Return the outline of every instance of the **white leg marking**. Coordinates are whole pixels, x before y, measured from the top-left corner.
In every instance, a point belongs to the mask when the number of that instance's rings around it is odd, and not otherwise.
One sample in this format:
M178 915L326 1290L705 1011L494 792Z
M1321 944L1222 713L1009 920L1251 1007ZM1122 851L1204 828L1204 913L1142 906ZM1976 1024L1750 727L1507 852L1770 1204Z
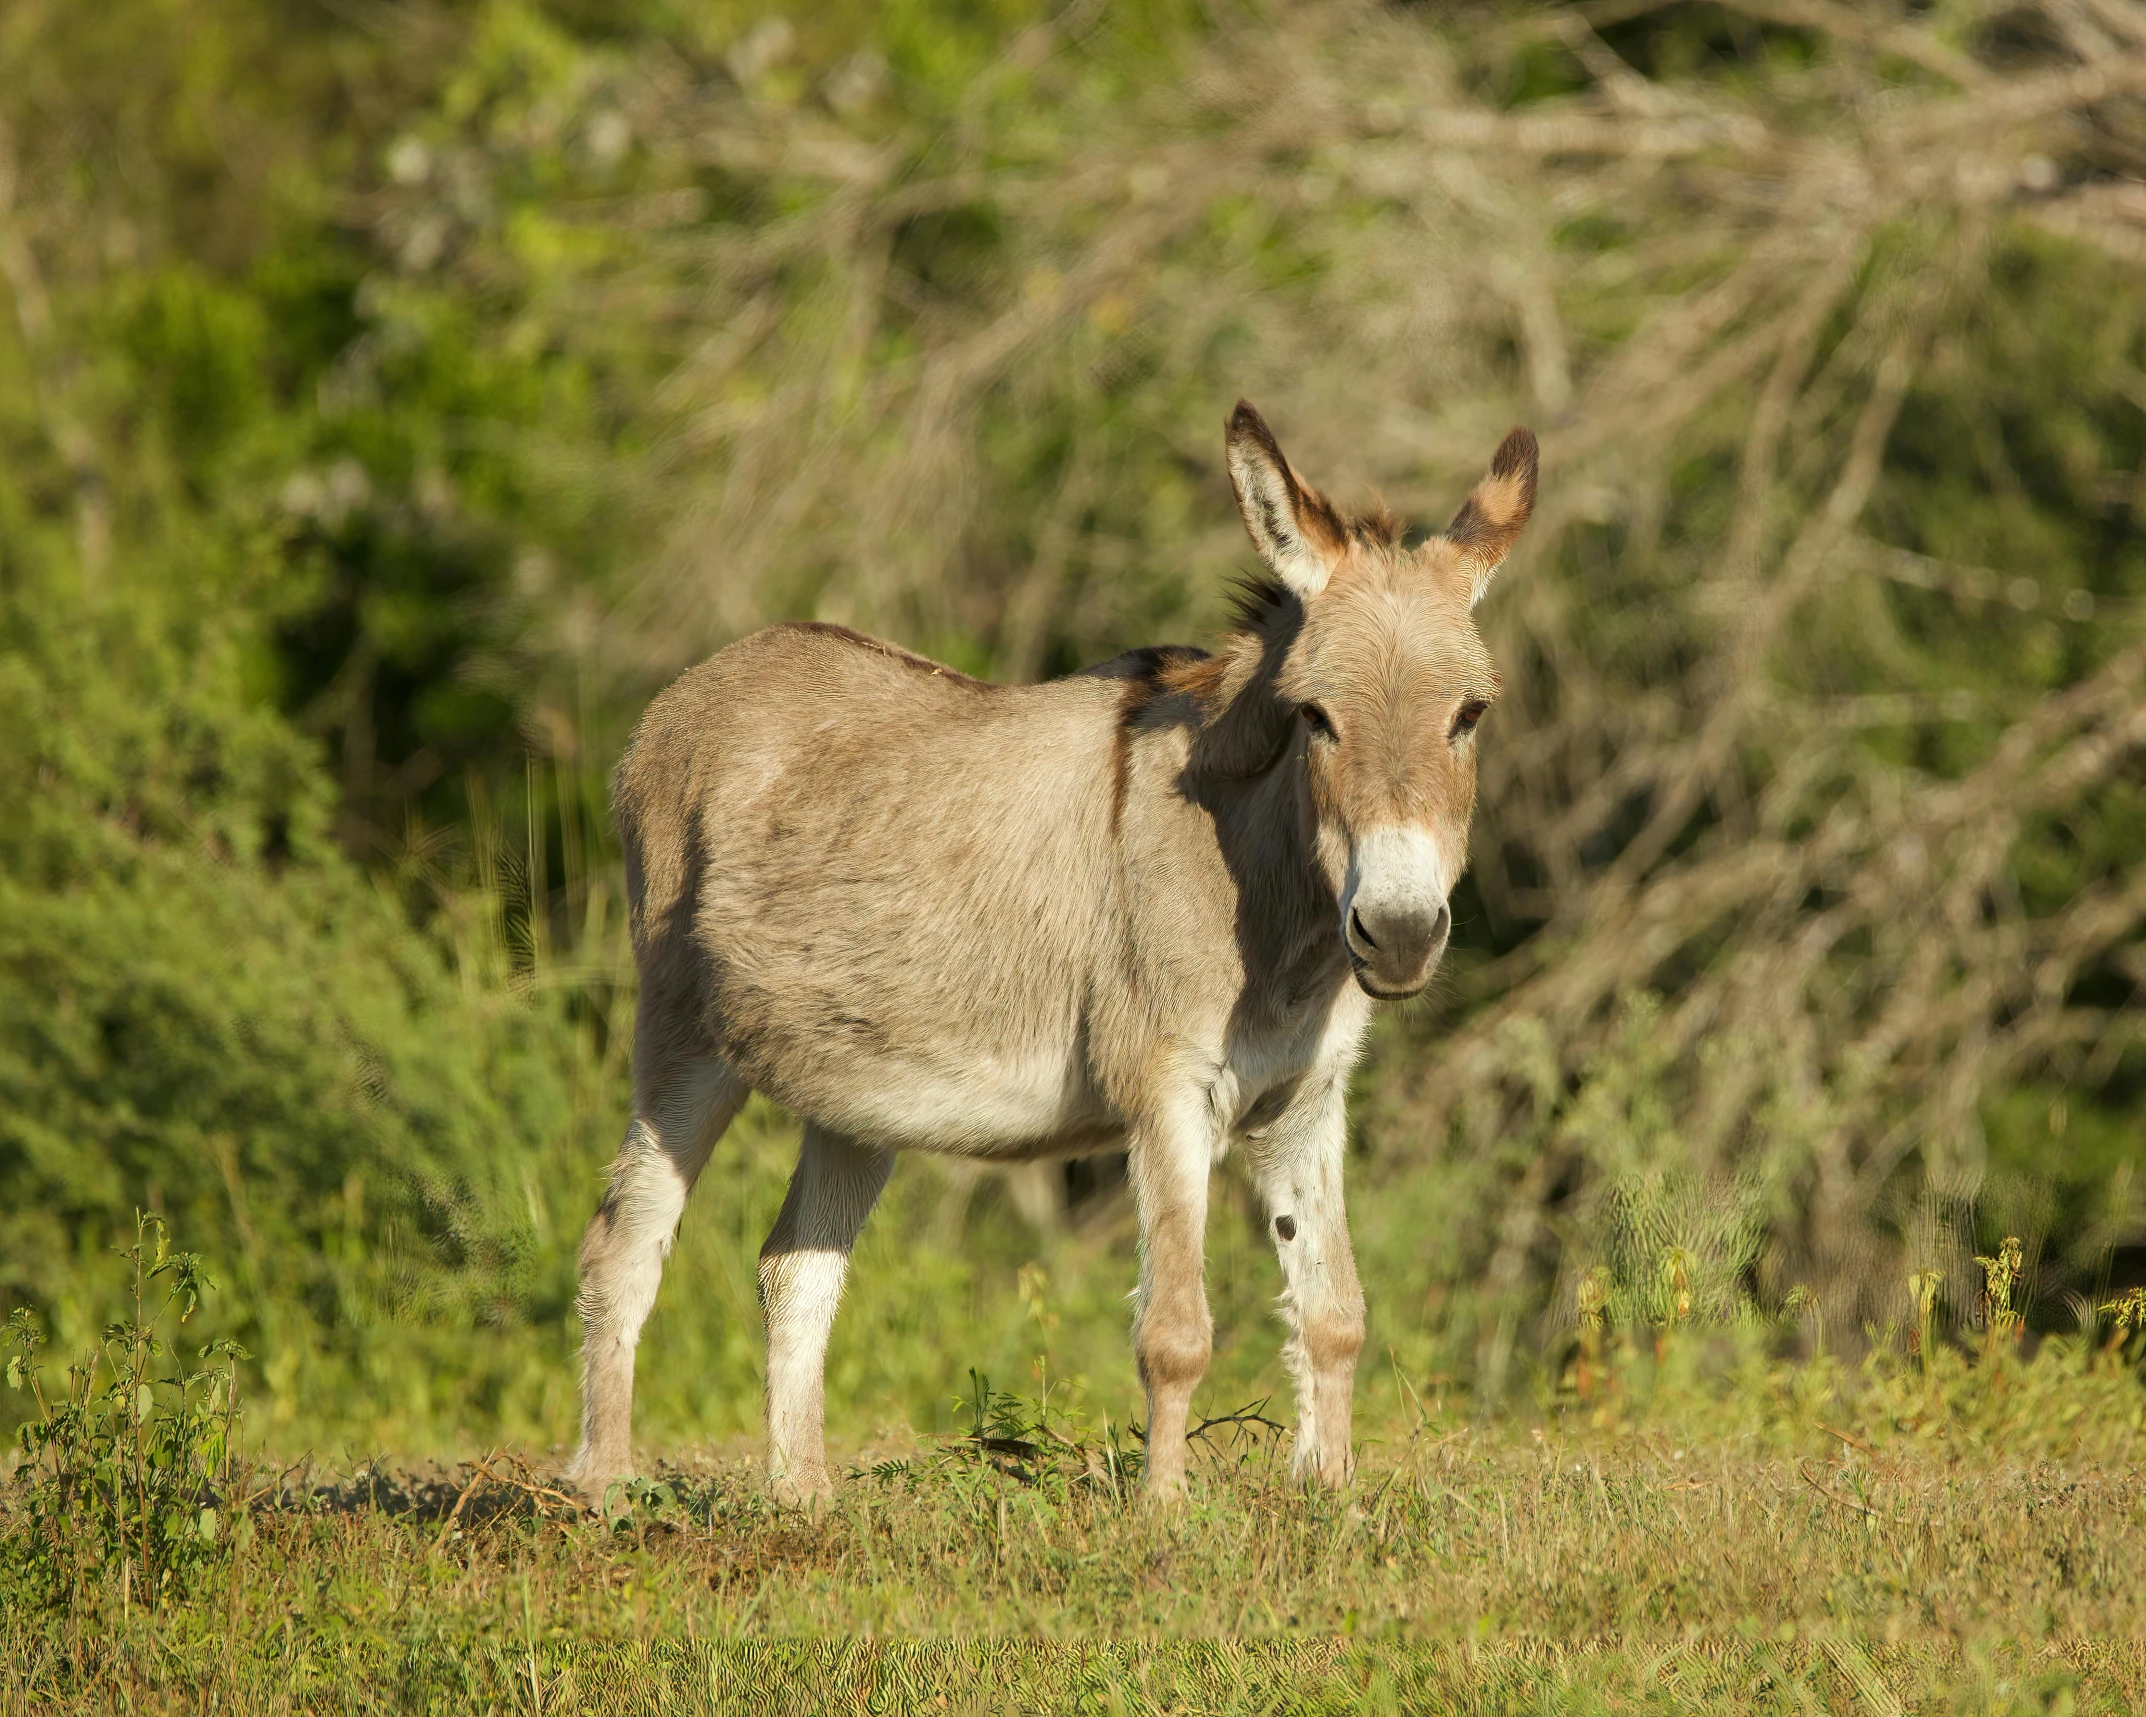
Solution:
M1296 1386L1299 1420L1293 1467L1296 1476L1345 1485L1353 1473L1351 1430L1354 1370L1364 1335L1363 1301L1347 1227L1343 1181L1345 1130L1344 1077L1338 1074L1325 1089L1312 1091L1273 1125L1248 1153L1266 1206L1285 1282L1282 1306L1292 1328L1283 1355Z
M759 1280L768 1340L769 1475L772 1490L786 1500L806 1500L832 1494L824 1447L824 1370L826 1349L842 1293L850 1252L891 1171L894 1153L862 1146L808 1123L797 1168L775 1225L760 1255Z

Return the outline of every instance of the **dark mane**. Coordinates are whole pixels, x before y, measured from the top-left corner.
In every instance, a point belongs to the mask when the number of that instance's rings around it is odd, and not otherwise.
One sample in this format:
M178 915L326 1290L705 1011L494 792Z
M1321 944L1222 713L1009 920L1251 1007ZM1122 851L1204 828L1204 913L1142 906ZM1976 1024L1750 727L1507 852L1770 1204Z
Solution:
M1231 633L1260 633L1275 617L1300 600L1273 575L1265 570L1237 578L1230 587ZM1406 526L1381 504L1374 504L1369 510L1347 517L1343 526L1352 542L1362 546L1390 550L1402 546Z
M1230 631L1236 633L1260 633L1272 619L1291 606L1300 606L1300 599L1269 572L1243 575L1232 582L1228 592L1231 614Z

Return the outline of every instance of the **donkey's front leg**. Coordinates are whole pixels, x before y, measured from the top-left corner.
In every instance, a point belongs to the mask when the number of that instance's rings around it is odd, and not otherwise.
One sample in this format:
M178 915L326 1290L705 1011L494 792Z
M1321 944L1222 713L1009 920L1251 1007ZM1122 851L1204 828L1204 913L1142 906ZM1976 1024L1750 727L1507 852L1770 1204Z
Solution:
M824 1447L824 1370L827 1345L844 1284L850 1251L891 1172L894 1153L862 1145L807 1123L798 1164L774 1227L759 1255L759 1282L768 1342L767 1392L770 1488L783 1501L804 1501L832 1495Z
M1146 1488L1151 1498L1168 1499L1183 1493L1186 1462L1186 1433L1191 1396L1208 1367L1212 1346L1212 1324L1204 1290L1204 1235L1213 1147L1205 1130L1194 1125L1162 1126L1136 1134L1129 1160L1140 1227L1141 1266L1134 1334L1136 1360L1145 1391L1148 1416L1145 1453Z
M1354 1371L1365 1333L1364 1306L1346 1222L1343 1181L1345 1135L1345 1080L1337 1075L1329 1084L1312 1086L1248 1150L1267 1210L1286 1285L1285 1308L1293 1326L1283 1356L1296 1385L1299 1421L1293 1465L1294 1475L1336 1485L1347 1484L1353 1471L1351 1428Z

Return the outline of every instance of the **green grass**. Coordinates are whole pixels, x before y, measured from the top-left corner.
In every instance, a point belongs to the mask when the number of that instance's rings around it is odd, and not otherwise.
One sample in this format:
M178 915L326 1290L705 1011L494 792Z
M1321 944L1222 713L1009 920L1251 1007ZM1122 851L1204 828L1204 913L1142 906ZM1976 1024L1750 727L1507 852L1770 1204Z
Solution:
M109 1592L64 1621L10 1620L5 1649L12 1708L307 1710L537 1709L572 1710L749 1707L740 1687L711 1697L709 1677L784 1662L826 1690L848 1680L887 1696L852 1708L911 1708L894 1691L905 1678L954 1695L954 1708L1005 1709L981 1691L970 1651L769 1650L783 1640L1026 1641L995 1673L1029 1679L1037 1708L1084 1709L1103 1665L1130 1709L1419 1708L1686 1709L2046 1710L2135 1710L2146 1695L2146 1482L2130 1471L1976 1457L1893 1464L1858 1454L1760 1455L1732 1446L1456 1431L1369 1459L1353 1497L1305 1498L1263 1469L1211 1474L1180 1514L1163 1518L1099 1492L1065 1497L986 1468L860 1474L820 1519L770 1508L740 1460L695 1459L673 1476L678 1501L658 1519L604 1527L544 1520L528 1507L468 1511L441 1541L451 1486L387 1489L388 1505L277 1511L191 1600L123 1614Z
M1570 1362L1539 1377L1533 1411L1492 1417L1467 1393L1422 1399L1395 1361L1387 1390L1359 1389L1360 1471L1347 1493L1309 1491L1289 1479L1289 1433L1260 1400L1227 1411L1211 1381L1187 1499L1165 1510L1143 1500L1139 1428L1102 1415L1037 1353L1038 1396L1005 1393L973 1370L945 1431L883 1430L862 1442L856 1403L832 1420L846 1479L834 1503L803 1512L767 1498L749 1439L683 1449L590 1509L563 1488L556 1456L496 1448L475 1462L276 1466L273 1404L254 1452L228 1342L200 1343L196 1302L214 1286L151 1216L119 1260L132 1310L58 1378L29 1313L9 1320L7 1380L32 1403L0 1507L0 1711L1341 1710L2130 1711L2146 1694L2146 1399L2138 1365L2146 1294L2110 1302L2088 1335L2029 1344L2012 1304L2020 1248L2009 1238L1986 1260L1978 1339L1953 1344L1925 1320L1905 1346L1874 1330L1862 1361L1788 1357L1791 1331L1757 1316L1695 1316L1685 1254L1664 1252L1662 1305L1624 1311L1609 1273L1583 1280ZM1038 1346L1060 1333L1041 1272L1019 1282Z
M769 1503L747 1447L682 1452L595 1518L560 1495L544 1464L506 1453L460 1467L287 1473L256 1498L219 1558L146 1601L108 1557L60 1603L35 1601L19 1481L10 1494L0 1696L9 1711L1324 1710L2132 1711L2146 1698L2146 1394L2114 1349L2052 1342L2028 1360L2001 1342L1979 1356L1775 1366L1751 1342L1686 1330L1662 1344L1609 1342L1583 1401L1567 1386L1535 1421L1485 1422L1437 1410L1370 1427L1353 1491L1309 1494L1288 1482L1286 1431L1255 1419L1220 1424L1198 1442L1190 1500L1162 1514L1137 1499L1137 1443L993 1394L970 1433L858 1450L836 1503L813 1515Z

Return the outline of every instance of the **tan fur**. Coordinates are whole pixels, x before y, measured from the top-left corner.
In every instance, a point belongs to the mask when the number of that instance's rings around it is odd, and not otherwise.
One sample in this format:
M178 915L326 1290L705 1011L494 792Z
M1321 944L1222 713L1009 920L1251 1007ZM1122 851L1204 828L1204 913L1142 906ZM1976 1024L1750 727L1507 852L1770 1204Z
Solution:
M1473 741L1455 723L1496 695L1496 676L1467 613L1533 499L1533 439L1510 438L1448 535L1408 552L1387 520L1348 520L1291 473L1258 415L1242 404L1230 425L1230 465L1248 527L1278 582L1255 586L1219 651L1145 650L1043 686L991 686L839 627L781 625L746 638L681 677L646 712L615 782L641 977L633 1125L583 1249L586 1412L576 1476L592 1492L628 1472L633 1347L687 1189L747 1088L761 1090L807 1121L800 1168L760 1263L770 1342L771 1470L779 1493L812 1496L829 1487L820 1430L820 1367L848 1252L898 1150L928 1150L1005 1163L1126 1147L1143 1237L1135 1349L1148 1399L1150 1488L1167 1495L1183 1484L1187 1411L1212 1346L1201 1265L1208 1173L1233 1142L1242 1147L1274 1217L1299 1395L1298 1468L1333 1483L1349 1475L1348 1405L1364 1316L1341 1203L1343 1095L1373 997L1420 990L1441 954L1474 799Z

